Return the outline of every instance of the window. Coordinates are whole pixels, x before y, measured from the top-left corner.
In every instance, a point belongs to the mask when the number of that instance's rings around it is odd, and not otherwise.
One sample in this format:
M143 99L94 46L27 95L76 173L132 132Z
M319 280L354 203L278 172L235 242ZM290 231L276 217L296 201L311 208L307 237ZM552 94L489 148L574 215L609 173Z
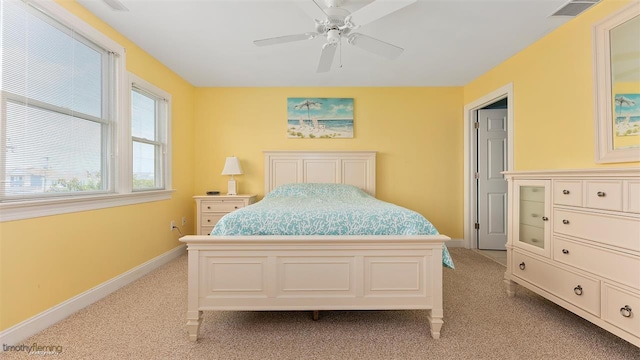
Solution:
M132 191L138 191L164 189L167 182L167 171L168 165L167 159L168 138L170 95L130 73L131 93L130 103L131 113L132 163Z
M0 76L0 221L5 221L166 199L170 197L170 181L167 164L169 96L139 80L134 92L153 102L153 120L146 120L147 114L142 110L141 130L146 131L147 122L153 121L153 137L145 132L134 134L132 147L130 136L135 127L131 127L127 107L129 93L125 73L125 49L53 2L39 1L3 0L0 4L1 35ZM143 108L144 104L132 99L133 106ZM138 167L137 173L132 175L131 163ZM143 181L132 184L134 177Z

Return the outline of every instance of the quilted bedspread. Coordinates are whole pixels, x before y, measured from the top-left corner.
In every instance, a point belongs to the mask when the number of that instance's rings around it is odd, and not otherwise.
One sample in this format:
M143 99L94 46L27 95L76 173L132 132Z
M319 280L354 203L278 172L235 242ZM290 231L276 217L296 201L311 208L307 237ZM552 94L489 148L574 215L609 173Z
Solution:
M437 235L438 231L431 223L418 213L402 207L376 199L357 187L351 185L298 183L279 186L265 196L263 200L225 215L217 224L210 235L363 235ZM453 268L453 262L446 247L443 247L443 265Z

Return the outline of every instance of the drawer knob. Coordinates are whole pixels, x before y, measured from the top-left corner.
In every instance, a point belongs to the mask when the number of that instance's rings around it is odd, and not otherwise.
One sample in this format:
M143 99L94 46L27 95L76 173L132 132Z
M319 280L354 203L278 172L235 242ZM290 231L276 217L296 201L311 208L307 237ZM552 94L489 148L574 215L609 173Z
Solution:
M526 263L522 262L519 264L519 268L522 270L525 270L526 265L524 264Z
M569 220L565 219L563 219L562 222L563 224L568 225L570 223Z
M211 207L209 206L207 206L207 209L211 209Z
M581 296L583 294L583 290L581 286L579 285L574 288L574 293L579 296Z
M620 309L620 314L624 317L628 318L632 316L632 309L628 306L630 305L625 305L624 307Z
M234 206L235 209L238 209L238 206Z
M543 221L547 221L550 219L548 217L544 216L542 218Z
M605 197L606 195L606 193L604 192L597 192L597 196L600 197Z
M206 221L210 223L212 221L210 219L206 219L208 220Z
M562 249L562 253L565 254L569 254L569 250L565 249Z
M570 194L570 191L568 190L563 190L562 193L566 195Z

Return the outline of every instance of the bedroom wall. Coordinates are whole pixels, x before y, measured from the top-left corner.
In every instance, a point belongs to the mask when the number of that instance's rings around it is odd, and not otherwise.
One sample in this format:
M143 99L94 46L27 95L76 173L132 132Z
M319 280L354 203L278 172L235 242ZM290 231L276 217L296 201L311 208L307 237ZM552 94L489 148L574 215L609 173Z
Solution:
M173 186L176 190L171 200L25 220L0 223L0 331L10 327L129 270L180 245L177 233L168 231L170 220L180 221L182 216L188 216L187 232L192 232L194 222L192 198L193 192L193 141L194 87L95 17L74 1L57 1L68 10L124 46L127 51L127 66L130 71L172 94Z
M208 190L219 190L225 194L229 177L220 175L226 156L236 155L240 158L245 174L237 177L239 192L264 195L264 150L377 150L377 198L393 202L419 212L433 222L440 232L454 238L462 238L463 206L462 189L463 159L462 154L463 144L462 119L463 95L461 87L441 88L362 88L334 87L327 88L196 88L195 134L194 139L196 146L194 177L196 194L203 194ZM287 97L354 97L354 139L287 139Z
M516 170L558 169L638 166L640 163L595 164L595 145L593 68L592 25L631 2L618 0L604 0L582 14L501 64L468 84L464 88L464 104L469 103L509 83L514 83L514 158Z

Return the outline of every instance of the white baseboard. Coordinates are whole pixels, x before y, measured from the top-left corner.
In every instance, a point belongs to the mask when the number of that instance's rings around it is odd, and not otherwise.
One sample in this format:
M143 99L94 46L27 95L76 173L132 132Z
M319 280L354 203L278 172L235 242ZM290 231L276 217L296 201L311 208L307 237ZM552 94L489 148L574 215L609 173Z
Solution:
M466 241L463 239L453 239L445 241L445 245L448 247L461 247L466 248Z
M181 245L150 260L120 275L63 302L5 330L0 333L0 344L15 345L24 340L30 337L91 304L103 298L121 288L135 281L184 253L185 249L185 245Z

